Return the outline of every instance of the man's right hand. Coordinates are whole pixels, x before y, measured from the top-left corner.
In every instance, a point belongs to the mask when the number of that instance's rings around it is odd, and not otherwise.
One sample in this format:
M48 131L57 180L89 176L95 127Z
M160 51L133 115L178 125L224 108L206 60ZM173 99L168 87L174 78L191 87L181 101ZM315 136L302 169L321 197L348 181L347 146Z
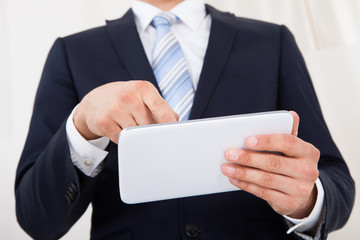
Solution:
M103 85L89 92L82 100L74 112L73 119L75 127L85 139L90 140L105 136L109 138L113 142L117 143L119 134L123 129L128 127L142 125L159 123L174 122L178 121L178 114L174 112L165 100L161 96L153 85L147 81L129 81L127 82L115 82Z

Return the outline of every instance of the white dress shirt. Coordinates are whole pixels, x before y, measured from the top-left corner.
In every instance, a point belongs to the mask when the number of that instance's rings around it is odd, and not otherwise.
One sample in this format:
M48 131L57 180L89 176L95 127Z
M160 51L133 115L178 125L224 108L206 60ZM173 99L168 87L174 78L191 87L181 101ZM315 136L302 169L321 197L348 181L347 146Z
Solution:
M195 88L196 89L199 79L208 43L210 33L211 19L210 15L206 13L205 5L202 0L185 0L169 11L179 17L180 22L171 26L171 30L179 42L188 65L189 72ZM75 166L88 176L95 177L101 169L103 161L108 153L105 149L109 143L109 139L105 137L88 141L82 137L75 127L73 121L73 113L68 118L66 125L66 129L69 145L71 158ZM156 39L156 30L151 24L152 18L162 11L156 7L147 3L141 1L135 0L132 7L135 17L135 23L143 46L147 57L150 63L152 58L152 49ZM294 219L284 216L290 226L288 233L294 231L300 236L305 239L316 239L301 233L320 225L319 222L323 220L324 211L322 211L324 199L324 191L319 178L316 182L318 193L316 204L312 212L307 218L301 219ZM319 235L320 229L318 226L317 235Z

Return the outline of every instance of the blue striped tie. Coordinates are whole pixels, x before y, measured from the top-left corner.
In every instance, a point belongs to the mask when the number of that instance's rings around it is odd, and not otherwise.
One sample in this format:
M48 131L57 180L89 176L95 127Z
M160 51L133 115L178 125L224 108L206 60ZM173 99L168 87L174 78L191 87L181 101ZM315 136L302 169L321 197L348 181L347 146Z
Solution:
M154 17L152 23L157 31L156 41L154 45L152 59L152 65L155 76L163 96L173 110L179 114L179 121L188 120L193 102L194 96L194 90L190 76L184 56L180 46L174 35L170 32L170 25L178 21L178 18L174 15L170 13L161 13Z

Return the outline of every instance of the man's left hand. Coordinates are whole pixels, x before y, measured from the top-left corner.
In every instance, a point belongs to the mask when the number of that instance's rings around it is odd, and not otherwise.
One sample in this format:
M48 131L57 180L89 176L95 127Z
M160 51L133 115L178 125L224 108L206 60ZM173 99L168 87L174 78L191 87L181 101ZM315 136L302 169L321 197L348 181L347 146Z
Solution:
M232 184L268 202L269 204L277 213L299 219L309 216L316 202L317 192L315 182L319 174L317 165L320 155L320 151L311 144L304 141L297 137L299 122L299 116L294 112L289 112L293 115L294 121L291 135L284 134L278 135L265 135L249 137L246 141L246 147L249 149L228 149L225 154L226 160L230 162L222 165L222 171L229 179Z

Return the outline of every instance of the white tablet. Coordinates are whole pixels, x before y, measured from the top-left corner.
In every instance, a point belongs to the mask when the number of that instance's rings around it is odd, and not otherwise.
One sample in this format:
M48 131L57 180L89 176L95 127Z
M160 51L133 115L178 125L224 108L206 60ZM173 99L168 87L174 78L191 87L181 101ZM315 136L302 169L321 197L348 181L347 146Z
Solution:
M268 134L291 134L293 119L291 114L286 111L275 111L262 113L239 115L171 123L131 127L121 131L118 144L119 178L120 195L123 202L130 204L177 198L216 193L239 190L229 182L227 177L222 174L221 167L225 162L224 153L230 147L245 148L245 139L250 136Z

